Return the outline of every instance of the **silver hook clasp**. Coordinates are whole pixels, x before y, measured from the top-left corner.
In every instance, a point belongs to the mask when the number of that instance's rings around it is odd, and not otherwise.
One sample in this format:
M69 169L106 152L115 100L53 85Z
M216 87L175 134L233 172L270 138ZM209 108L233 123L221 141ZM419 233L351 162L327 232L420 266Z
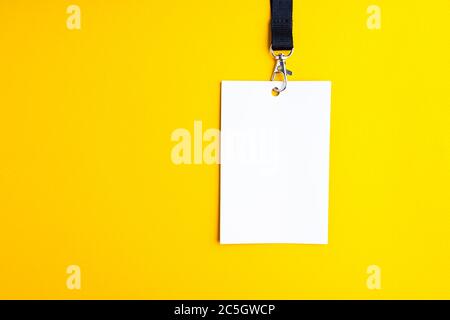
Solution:
M292 55L293 51L293 48L286 56L282 53L280 53L276 54L273 50L271 45L270 50L271 54L272 54L276 61L276 64L270 81L274 81L278 73L282 75L282 84L281 88L275 87L273 89L275 92L280 93L284 91L286 89L287 85L288 78L286 77L292 75L292 72L286 68L286 60Z

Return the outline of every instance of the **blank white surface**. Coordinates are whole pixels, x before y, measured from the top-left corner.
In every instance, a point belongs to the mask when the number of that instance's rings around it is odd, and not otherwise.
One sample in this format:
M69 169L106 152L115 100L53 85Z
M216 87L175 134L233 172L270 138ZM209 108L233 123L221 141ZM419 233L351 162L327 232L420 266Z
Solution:
M268 81L222 81L221 123L220 244L282 243L328 244L329 147L331 83L327 81L314 81L310 82L290 81L287 90L276 97L272 96L271 90L276 83Z

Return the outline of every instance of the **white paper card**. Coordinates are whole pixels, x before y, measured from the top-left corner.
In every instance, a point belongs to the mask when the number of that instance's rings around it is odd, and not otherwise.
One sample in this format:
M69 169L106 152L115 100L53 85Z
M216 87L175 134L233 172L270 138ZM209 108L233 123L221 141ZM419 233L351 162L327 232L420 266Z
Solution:
M331 83L327 81L313 81L309 82L289 81L286 91L275 97L270 90L279 83L267 81L223 81L221 97L221 149L220 190L220 244L282 243L327 244L328 238L329 141L330 133L330 115Z

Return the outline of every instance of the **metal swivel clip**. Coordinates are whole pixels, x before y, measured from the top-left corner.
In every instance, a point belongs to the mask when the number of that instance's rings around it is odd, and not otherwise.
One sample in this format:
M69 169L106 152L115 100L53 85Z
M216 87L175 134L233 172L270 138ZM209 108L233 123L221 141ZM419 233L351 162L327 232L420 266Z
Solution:
M288 76L292 75L292 72L286 68L286 61L292 54L293 53L293 49L286 55L282 53L275 53L271 46L270 50L271 54L272 54L276 61L276 63L272 76L271 81L275 81L277 74L280 74L282 77L282 84L280 88L276 87L272 89L279 94L285 90L287 86Z

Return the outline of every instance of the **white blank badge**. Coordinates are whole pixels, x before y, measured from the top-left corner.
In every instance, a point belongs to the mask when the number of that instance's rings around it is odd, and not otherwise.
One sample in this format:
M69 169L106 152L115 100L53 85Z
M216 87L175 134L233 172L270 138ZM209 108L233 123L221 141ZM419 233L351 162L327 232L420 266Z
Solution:
M286 90L278 96L273 96L271 90L278 83L269 81L223 81L221 96L221 158L220 181L220 244L283 243L314 244L328 244L328 202L331 83L327 81L290 81Z

